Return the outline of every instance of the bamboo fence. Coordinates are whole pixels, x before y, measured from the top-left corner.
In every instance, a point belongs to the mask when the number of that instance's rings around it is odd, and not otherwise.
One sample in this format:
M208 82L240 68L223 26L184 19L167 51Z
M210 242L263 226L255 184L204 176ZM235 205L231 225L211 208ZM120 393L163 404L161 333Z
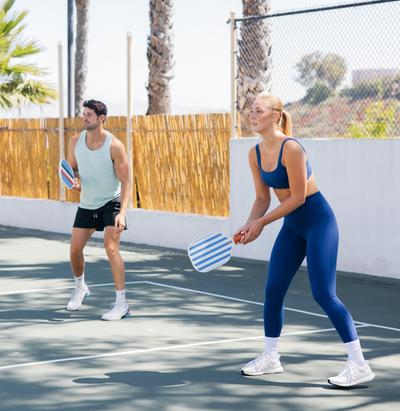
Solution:
M133 116L132 121L133 172L134 178L132 193L134 200L134 205L146 209L229 217L229 156L230 118L229 114L201 114L203 115L173 116L158 115L154 116ZM58 176L59 144L58 119L30 119L26 120L0 120L0 195L59 200L60 181ZM126 117L108 117L103 127L109 131L127 147ZM65 155L68 156L68 145L72 136L82 132L82 118L67 118L64 123L65 129ZM79 193L65 190L66 201L79 202Z
M43 132L43 120L35 119L26 120L24 119L12 119L8 120L0 120L0 195L17 196L35 198L48 198L46 138Z

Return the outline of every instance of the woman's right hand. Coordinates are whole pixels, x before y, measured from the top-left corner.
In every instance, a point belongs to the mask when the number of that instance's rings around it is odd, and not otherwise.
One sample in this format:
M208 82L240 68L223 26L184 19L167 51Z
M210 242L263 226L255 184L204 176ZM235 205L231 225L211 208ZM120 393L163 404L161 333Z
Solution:
M239 228L233 235L233 239L236 245L237 244L241 244L243 241L245 237L245 230L248 225L249 224L245 224L245 225Z
M262 223L261 224L260 219L258 219L253 221L246 225L246 226L243 230L245 234L240 242L245 245L257 239L260 235L264 227Z
M242 234L242 236L240 240L237 244L247 244L253 241L258 238L262 231L264 227L263 226L258 219L253 221L243 226L236 231L233 237L238 236L236 235Z

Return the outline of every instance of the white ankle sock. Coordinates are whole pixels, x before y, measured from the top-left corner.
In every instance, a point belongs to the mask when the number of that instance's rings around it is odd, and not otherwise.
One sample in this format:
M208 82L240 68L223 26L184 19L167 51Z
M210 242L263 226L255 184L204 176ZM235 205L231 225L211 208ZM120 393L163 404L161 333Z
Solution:
M358 366L362 367L366 365L366 362L364 357L362 351L359 340L357 338L357 340L349 342L344 344L348 354L349 360L352 361Z
M278 349L279 337L275 338L269 337L265 337L265 351L264 351L267 355L273 359L279 358L278 357Z
M84 274L81 275L83 276L77 277L73 277L75 278L76 288L82 288L86 287L86 285L84 279Z
M126 304L125 297L125 289L121 290L116 290L116 303L121 303Z

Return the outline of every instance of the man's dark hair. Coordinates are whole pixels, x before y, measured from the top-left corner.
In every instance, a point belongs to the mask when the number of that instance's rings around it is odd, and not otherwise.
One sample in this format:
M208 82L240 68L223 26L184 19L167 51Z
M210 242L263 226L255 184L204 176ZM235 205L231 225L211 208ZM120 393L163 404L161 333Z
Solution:
M105 115L106 118L108 112L107 107L103 102L95 100L91 99L93 100L88 100L84 101L83 106L84 107L86 107L95 111L97 118L101 115ZM103 123L105 120L104 118L104 120Z

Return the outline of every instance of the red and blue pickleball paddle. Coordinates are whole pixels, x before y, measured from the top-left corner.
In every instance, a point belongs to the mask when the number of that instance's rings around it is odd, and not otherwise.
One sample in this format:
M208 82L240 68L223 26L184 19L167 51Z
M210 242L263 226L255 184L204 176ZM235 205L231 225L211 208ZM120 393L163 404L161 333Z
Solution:
M73 169L72 168L66 160L62 159L61 158L59 165L59 172L60 178L61 180L68 189L70 189L74 186L75 182Z

